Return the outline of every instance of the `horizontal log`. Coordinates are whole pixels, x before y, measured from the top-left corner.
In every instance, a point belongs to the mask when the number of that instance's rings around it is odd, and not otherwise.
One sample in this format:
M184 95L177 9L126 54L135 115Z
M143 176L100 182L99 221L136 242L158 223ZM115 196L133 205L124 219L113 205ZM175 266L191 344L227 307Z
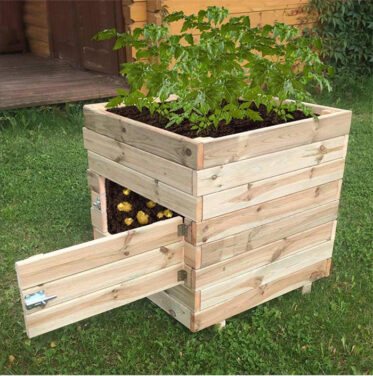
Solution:
M209 138L204 139L204 145L203 168L211 167L234 162L296 147L330 139L348 134L350 129L351 119L351 111L337 110L329 107L306 104L311 106L315 111L320 112L326 109L336 110L335 112L320 116L316 122L313 118L282 124L277 126L255 130L248 132L236 134L215 139Z
M101 156L92 152L88 152L88 156L89 168L99 174L116 183L129 188L137 193L162 205L172 210L176 213L187 217L197 221L201 219L202 215L202 199L183 192L138 172Z
M16 263L16 268L21 288L25 289L87 270L134 256L158 247L165 246L182 240L182 236L178 236L177 226L182 223L182 219L178 217L114 235L101 239L95 240L56 251L44 254L34 256Z
M160 247L129 258L114 262L55 280L50 281L43 284L43 289L48 297L56 294L56 298L48 302L48 308L55 306L76 298L85 296L96 291L121 283L136 279L140 277L177 264L183 266L183 241ZM40 286L36 286L28 289L23 289L22 293L23 297L40 290ZM35 312L44 309L44 307L38 307L32 310L25 311L25 315L31 315Z
M259 286L231 299L196 313L192 317L192 325L191 330L195 332L203 329L216 323L259 305L291 291L301 287L309 282L313 282L321 278L328 276L328 270L329 260L325 260L314 264L281 278L279 278L265 285Z
M115 139L116 140L185 166L196 169L201 163L202 159L202 145L192 139L161 129L105 111L104 103L84 105L85 126L96 132Z
M85 128L83 128L84 144L85 148L100 155L124 166L135 170L157 180L187 193L192 193L193 188L192 183L192 169L168 160L118 141Z
M282 197L259 204L227 214L209 219L202 222L197 222L186 220L188 227L187 240L192 244L197 245L221 239L279 219L284 218L332 201L338 200L341 186L341 180L339 180Z
M333 245L333 241L327 241L294 254L283 259L280 259L255 269L231 278L230 279L210 286L201 290L201 311L225 300L229 300L248 291L265 285L276 280L284 277L319 262L327 259L332 256Z
M88 295L53 306L25 316L25 321L27 333L31 338L98 314L121 306L172 287L182 283L178 279L177 272L181 269L180 265L175 265L156 272L148 274L142 277L106 288L95 292Z
M241 254L263 246L281 239L285 240L289 237L293 235L324 224L332 221L336 224L336 220L338 212L338 207L339 201L332 201L332 202L277 220L222 239L204 244L201 246L201 260L200 267L204 267L215 264ZM335 234L335 224L334 226L333 234Z
M272 243L250 250L239 255L209 266L196 270L191 271L196 275L192 278L195 282L191 289L202 289L212 284L219 283L231 277L249 270L254 269L287 257L315 245L332 239L334 226L334 222L330 222L296 234L276 241Z
M203 218L204 220L248 207L283 196L337 180L342 179L344 170L345 159L338 159L334 161L321 164L313 167L309 167L280 175L246 184L219 192L203 196Z
M334 160L343 158L344 154L344 149L345 135L335 138L302 146L240 161L196 171L196 195L200 196L224 190L247 183L252 183L256 181L287 173L308 167L311 167Z

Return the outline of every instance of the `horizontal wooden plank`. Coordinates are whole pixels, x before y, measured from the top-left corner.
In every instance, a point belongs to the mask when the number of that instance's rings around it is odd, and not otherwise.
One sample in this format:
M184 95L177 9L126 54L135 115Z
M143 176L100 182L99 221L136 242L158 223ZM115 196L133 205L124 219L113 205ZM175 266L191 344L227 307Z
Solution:
M53 306L25 316L25 321L27 333L31 338L95 315L121 306L172 287L182 283L178 281L177 272L181 269L180 265L175 265L156 272L122 283L97 291L88 295Z
M148 297L151 301L162 309L189 329L191 328L191 318L192 314L190 310L177 299L171 296L164 291L155 294Z
M251 183L211 194L203 196L203 220L207 219L241 209L296 192L327 183L336 180L342 179L344 170L345 159L338 159L334 161L321 164L313 167L309 167Z
M332 256L333 245L333 241L327 241L315 246L311 247L287 257L270 263L258 268L251 270L246 273L233 277L228 280L215 284L201 290L201 311L225 300L231 299L248 291L265 285L276 280L296 272L302 269L329 258Z
M105 110L105 103L84 105L85 126L96 132L115 139L116 140L138 148L185 166L197 169L202 162L202 145L192 139L133 120L110 113Z
M48 302L48 308L58 305L70 300L85 296L96 291L104 289L104 288L126 282L168 267L177 264L182 268L183 262L183 241L160 247L129 258L114 262L79 273L71 275L55 280L43 284L43 289L48 297L56 294L56 298ZM23 289L22 293L23 297L40 290L40 286L35 286L28 289ZM36 311L44 309L44 307L38 307L32 310L25 311L25 315L32 315Z
M178 217L125 232L70 247L49 253L34 256L16 263L17 272L22 289L25 289L74 274L79 273L100 266L134 256L158 247L165 246L179 241L183 238L177 234L177 226L182 223L182 219Z
M290 236L324 224L331 221L336 222L339 201L332 201L332 202L277 220L222 239L201 245L201 263L200 267L205 267L211 265L265 245L282 239L286 240Z
M269 154L223 165L200 170L195 172L197 185L196 192L197 196L200 196L224 190L247 183L251 183L260 180L308 167L316 166L321 163L343 158L345 136L335 138Z
M260 267L278 260L282 259L302 250L318 244L332 239L332 234L334 227L334 222L330 222L296 234L276 241L272 243L250 250L239 255L209 266L196 270L191 271L196 275L192 278L195 282L191 289L201 289L213 284L217 283L249 270Z
M200 268L201 264L201 247L199 246L195 246L189 243L190 242L185 242L184 247L184 255L185 263L189 266L195 269Z
M332 201L338 200L341 186L341 180L339 180L282 197L259 204L227 214L209 219L202 222L186 221L188 228L187 238L190 243L197 245L221 239L264 224L295 214Z
M183 285L180 285L166 290L165 292L171 296L175 298L188 308L191 312L195 312L199 310L200 306L201 296L200 291L198 291L192 290L187 287Z
M123 15L126 23L130 21L136 22L139 21L147 21L147 2L145 1L135 1L137 2L127 3L123 3L122 7L123 11Z
M129 168L133 169L148 176L187 193L192 193L192 169L168 160L118 141L85 128L83 128L84 144L85 148L89 150Z
M129 188L137 193L162 205L172 210L176 213L187 217L197 221L202 218L202 199L191 195L169 186L157 180L140 173L92 152L88 152L88 158L89 168L99 174L116 183Z
M328 259L307 267L281 278L276 279L268 284L259 286L233 298L222 303L202 311L195 313L192 318L192 326L191 330L195 332L203 329L216 323L245 311L300 287L310 282L313 282L321 278L328 276Z
M236 134L215 139L209 138L204 138L204 145L203 168L207 168L255 157L266 154L284 150L333 138L348 134L350 129L351 119L351 111L337 110L335 112L320 116L316 122L313 118L282 124L277 126ZM316 110L321 111L330 107L317 106L308 104Z

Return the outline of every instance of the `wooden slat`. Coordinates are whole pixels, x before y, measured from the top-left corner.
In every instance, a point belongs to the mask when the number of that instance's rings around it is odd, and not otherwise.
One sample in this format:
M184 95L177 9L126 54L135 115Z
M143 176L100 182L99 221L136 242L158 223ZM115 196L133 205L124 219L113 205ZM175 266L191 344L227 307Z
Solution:
M106 237L106 236L110 236L111 235L107 232L103 232L99 230L98 229L93 227L93 238L94 240Z
M181 269L180 265L175 265L130 281L118 284L95 292L85 296L74 299L58 305L53 306L25 316L25 321L27 333L31 338L95 315L121 306L172 287L182 283L178 281L177 275L177 271Z
M85 105L84 109L85 123L86 127L96 132L115 139L119 141L175 162L188 167L196 169L202 162L201 145L192 139L133 120L110 113L105 110L105 102L99 104Z
M134 147L97 133L83 127L84 143L85 148L124 166L130 168L187 193L192 193L192 170L189 168Z
M200 268L201 264L201 247L199 246L195 246L189 243L190 242L185 242L184 247L184 255L185 263L191 267L195 269Z
M195 313L192 318L192 331L198 331L230 317L231 317L291 291L301 287L309 282L313 282L328 275L328 259L302 269L284 277L276 279L268 284L259 286L222 303L205 310Z
M201 263L200 267L205 267L211 265L265 245L282 239L286 240L290 236L324 224L333 220L336 225L338 209L338 201L334 201L327 204L323 205L268 223L216 241L201 245Z
M16 263L17 272L22 289L26 289L53 280L64 277L110 263L128 258L155 248L174 243L183 239L177 233L177 226L182 223L182 219L178 217L165 221L158 222L148 226L142 227L132 230L74 246L53 252L34 256Z
M183 285L179 285L179 286L174 287L165 291L166 293L175 298L193 312L194 312L198 311L200 307L201 297L200 291L195 291L190 289Z
M224 238L243 231L289 216L338 199L341 181L339 180L282 197L227 214L200 222L185 221L189 224L187 238L190 243L197 245Z
M96 192L99 192L100 190L99 179L99 175L93 171L89 169L87 169L87 176L88 186L93 190Z
M107 232L107 227L106 212L103 212L99 210L95 207L91 207L90 211L91 215L91 217L92 225L96 228L102 232Z
M246 273L233 277L226 281L221 282L201 290L201 311L225 300L229 300L250 290L266 285L275 280L286 276L319 262L327 259L331 257L333 248L333 242L328 241L294 254L288 257L273 262L252 270Z
M339 159L334 161L320 164L316 166L298 170L288 173L269 178L204 196L203 197L203 220L207 219L241 209L296 192L327 183L336 180L342 179L344 170L345 159Z
M147 21L147 2L145 1L137 1L132 3L128 3L124 2L123 5L123 14L125 21L126 25L130 22Z
M248 270L261 267L262 266L284 258L302 250L326 241L331 240L334 226L334 222L330 222L296 234L252 250L204 268L192 271L196 276L192 278L195 282L191 289L199 289L204 288L212 284L220 282L235 275L243 273Z
M195 172L197 175L197 196L200 196L220 191L247 183L251 183L260 180L308 167L316 166L316 165L337 159L343 158L343 153L345 137L341 136L339 137L294 148L239 161L216 167L205 169Z
M163 291L156 294L147 297L151 300L151 301L162 309L185 326L190 329L191 325L191 318L192 314L190 310L184 305L175 298Z
M209 138L204 140L204 147L203 168L207 168L275 152L292 148L303 145L310 144L348 134L350 129L351 115L351 111L339 111L329 114L320 116L318 123L313 119L309 119L287 123L276 126L223 137L215 139ZM325 107L319 106L311 106L316 110L321 111Z
M171 187L165 184L138 172L89 151L88 153L89 168L99 174L116 183L127 187L141 195L158 203L172 210L176 213L180 214L197 221L202 218L202 199L191 195Z
M61 304L65 302L79 297L83 297L94 292L119 283L123 283L177 264L182 266L183 262L183 247L182 241L157 248L132 257L114 262L79 273L55 280L43 283L43 289L48 297L56 294L56 298L48 302L48 308ZM22 290L23 297L27 295L40 290L40 286L34 286L34 287ZM31 315L35 312L44 309L44 307L38 307L32 310L25 311L25 315Z

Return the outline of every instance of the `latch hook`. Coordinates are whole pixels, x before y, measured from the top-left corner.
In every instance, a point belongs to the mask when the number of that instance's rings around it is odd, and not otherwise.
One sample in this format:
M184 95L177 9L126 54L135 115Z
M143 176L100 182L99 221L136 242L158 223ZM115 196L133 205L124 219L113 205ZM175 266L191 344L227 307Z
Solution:
M44 290L41 290L34 293L26 295L24 299L25 306L27 310L30 310L37 307L46 305L48 301L49 301L58 297L56 295L50 296L46 296Z

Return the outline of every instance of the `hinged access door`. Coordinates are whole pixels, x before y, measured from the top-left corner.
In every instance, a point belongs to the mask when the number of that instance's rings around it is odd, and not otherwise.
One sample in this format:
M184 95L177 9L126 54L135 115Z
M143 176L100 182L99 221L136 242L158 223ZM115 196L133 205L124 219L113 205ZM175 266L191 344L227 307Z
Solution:
M183 238L178 231L178 226L183 223L180 216L157 223L49 253L37 255L16 263L16 267L27 333L30 338L126 304L183 283L180 271L184 269L183 252Z

